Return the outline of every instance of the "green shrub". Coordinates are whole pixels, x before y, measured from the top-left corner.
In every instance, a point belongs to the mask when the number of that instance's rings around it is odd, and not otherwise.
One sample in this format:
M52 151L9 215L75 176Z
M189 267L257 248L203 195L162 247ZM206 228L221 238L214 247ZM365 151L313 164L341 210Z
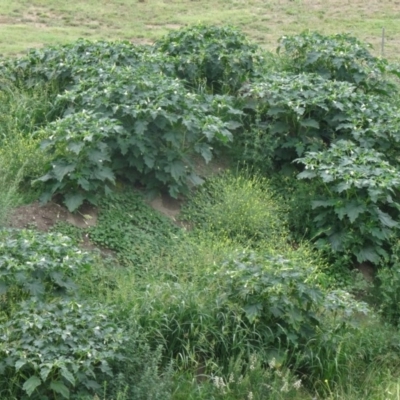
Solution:
M397 263L390 267L386 266L379 269L377 273L378 286L376 291L377 303L383 316L391 323L397 326L400 326L400 268Z
M128 338L110 320L111 311L103 306L91 306L68 300L59 300L47 303L43 303L35 299L20 304L19 308L8 321L0 325L0 391L2 398L10 394L21 399L42 399L77 398L76 394L95 393L102 387L98 384L107 376L113 376L109 363L124 360L121 354L124 344Z
M60 102L69 104L70 115L47 126L42 134L50 138L42 143L54 156L47 174L37 180L45 183L43 201L48 200L55 192L65 195L65 203L72 212L85 200L95 203L99 188L109 192L107 181L112 184L116 175L127 180L140 182L150 190L156 191L166 186L173 197L187 190L188 180L195 184L202 182L195 173L191 157L198 153L207 163L213 156L213 143L230 141L231 135L229 129L236 110L232 109L230 98L203 96L188 92L179 81L142 69L110 67L106 70L94 71L92 76L58 98Z
M343 307L340 293L328 295L318 287L316 270L299 255L291 255L290 260L278 255L233 252L225 264L209 263L194 270L188 266L179 273L167 270L163 274L159 273L152 279L142 283L135 281L138 293L129 295L124 301L129 320L140 326L151 346L163 345L168 358L173 358L184 368L194 369L205 363L216 364L225 370L231 359L239 356L243 351L247 353L256 352L265 359L290 354L289 358L298 356L304 351L308 341L315 337L319 329L323 330L323 315L336 313L342 324L346 325L350 321L344 317L343 310L351 317L358 308L348 300ZM194 259L196 254L192 252Z
M357 91L356 87L348 82L330 81L314 74L277 73L266 76L261 80L243 87L240 93L246 115L245 124L249 132L237 137L239 146L245 149L246 162L252 163L251 156L257 162L256 167L265 172L264 162L269 167L271 160L280 167L289 165L295 158L300 157L308 151L321 151L329 147L331 143L341 139L352 139L364 147L375 147L380 150L393 154L393 146L398 147L397 136L400 124L396 105L372 95L366 95Z
M93 41L78 39L75 43L55 46L49 46L42 49L33 49L29 51L27 55L14 59L8 59L0 64L0 71L3 76L12 81L18 86L29 88L37 87L49 83L53 84L59 94L84 78L86 72L92 68L97 68L101 66L127 66L136 64L144 54L149 52L145 47L137 46L127 41L108 42L106 41Z
M94 261L88 254L71 245L71 240L67 237L57 234L43 234L35 231L3 229L0 232L0 294L5 301L5 305L11 307L12 304L32 297L45 299L49 297L64 295L77 295L77 287L74 281L78 275L88 270Z
M261 63L258 46L250 43L242 33L231 27L224 27L208 26L200 24L171 32L163 38L157 41L155 45L155 51L164 53L171 57L175 65L175 72L178 77L185 80L195 87L205 82L215 93L236 92L245 81L255 75L258 64Z
M378 93L390 96L394 86L386 79L390 73L400 77L400 71L395 69L384 59L373 56L369 50L370 46L347 34L337 34L328 36L313 32L306 31L298 35L281 37L278 52L287 58L289 69L297 74L306 72L317 73L325 79L349 82L369 93Z
M390 250L388 246L391 238L397 231L399 224L397 192L400 182L397 169L386 161L384 155L375 150L359 147L349 141L339 141L324 152L308 152L304 158L297 160L304 164L306 169L298 176L303 179L317 179L326 189L326 196L311 202L316 214L314 220L316 224L316 230L312 235L319 238L317 244L323 248L328 242L333 251L352 254L360 263L366 261L376 264L383 260L388 259Z

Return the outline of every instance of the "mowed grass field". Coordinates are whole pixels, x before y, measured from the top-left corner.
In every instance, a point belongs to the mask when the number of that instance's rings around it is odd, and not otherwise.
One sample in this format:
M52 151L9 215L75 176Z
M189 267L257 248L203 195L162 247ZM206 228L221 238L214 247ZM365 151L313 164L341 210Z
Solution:
M230 24L238 27L251 38L269 50L276 48L279 37L300 32L306 29L315 30L328 34L347 32L373 45L373 54L381 55L382 28L385 28L385 39L384 56L392 60L400 60L400 0L213 0L93 0L79 1L45 0L0 0L0 50L3 55L21 54L29 48L69 42L78 38L103 39L125 39L140 43L150 43L169 31L189 24L201 22L209 24Z

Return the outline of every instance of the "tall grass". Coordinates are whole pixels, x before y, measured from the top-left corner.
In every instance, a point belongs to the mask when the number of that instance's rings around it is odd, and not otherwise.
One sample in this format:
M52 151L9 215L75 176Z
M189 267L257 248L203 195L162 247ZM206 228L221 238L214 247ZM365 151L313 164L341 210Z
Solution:
M24 167L22 166L16 175L11 176L8 169L8 166L0 156L0 227L5 225L8 221L11 213L11 210L17 206L22 203L22 195L20 194L18 189L23 175Z

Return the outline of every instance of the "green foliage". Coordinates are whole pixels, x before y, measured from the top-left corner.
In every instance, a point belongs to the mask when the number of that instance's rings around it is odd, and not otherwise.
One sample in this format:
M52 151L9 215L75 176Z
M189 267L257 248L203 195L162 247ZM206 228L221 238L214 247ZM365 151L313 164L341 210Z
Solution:
M393 145L398 146L397 132L400 126L397 108L394 104L384 102L379 97L358 92L355 86L346 82L331 81L314 74L277 73L263 77L262 81L252 83L244 87L241 92L244 110L248 116L246 125L249 130L239 141L240 145L245 148L245 161L251 163L254 157L256 166L265 172L265 162L272 160L280 166L287 166L297 157L301 157L306 151L322 151L339 139L351 139L357 141L362 147L375 147L383 151L392 151Z
M227 291L221 296L232 302L240 302L246 320L254 326L254 330L260 335L263 331L262 346L277 348L281 347L285 349L295 346L300 346L315 335L315 330L320 323L317 311L323 300L323 293L315 287L306 284L306 276L313 271L307 271L298 266L293 265L290 261L280 257L267 257L263 260L259 259L253 254L242 253L238 255L235 259L227 264L221 272L227 281Z
M397 369L400 361L399 356L400 343L396 331L391 327L384 323L371 313L368 314L368 318L362 317L358 312L351 316L353 323L345 328L337 321L328 318L324 323L325 328L308 346L308 350L301 356L297 358L299 370L307 369L308 375L305 385L310 385L319 393L322 398L350 398L355 399L359 398L372 399L381 398L376 391L380 392L379 386L385 380L384 376L388 371ZM347 312L345 307L342 312Z
M77 393L94 393L100 389L100 378L113 375L109 363L123 360L121 352L127 337L108 319L112 311L102 306L88 306L74 301L60 300L47 303L32 299L20 304L19 310L15 312L10 320L0 325L0 378L2 397L7 395L7 382L10 378L15 386L13 389L18 398L46 399L75 398Z
M39 176L43 173L47 159L45 154L39 148L39 144L42 138L35 131L40 127L47 124L53 117L54 106L51 100L52 94L52 87L46 86L30 89L24 88L22 89L13 83L1 77L0 80L0 154L1 164L7 167L7 171L1 172L2 180L8 185L15 188L17 193L20 188L26 185L30 180ZM2 193L6 192L1 190Z
M124 397L120 400L168 400L172 399L173 374L175 372L172 363L164 367L163 352L163 348L160 346L153 350L146 343L142 344L139 337L137 341L130 341L124 349L124 356L127 360L119 368L120 372L116 376L116 383L110 382L107 387L110 393L117 393L123 391Z
M77 295L77 289L74 279L79 274L89 269L93 259L86 253L71 245L71 240L67 237L55 233L43 234L35 231L2 229L0 233L0 294L5 301L5 305L11 306L11 304L32 297L45 299L50 296Z
M183 209L181 218L194 225L201 230L213 232L220 238L227 238L244 245L261 245L265 242L275 243L276 245L280 242L285 231L285 221L283 217L283 208L279 205L279 200L272 191L267 180L258 176L253 176L249 173L242 173L236 176L231 171L218 176L211 178L193 194Z
M14 134L18 133L25 137L34 136L35 131L39 128L45 125L57 115L54 102L54 98L56 90L51 84L44 84L40 86L31 88L21 87L16 83L4 76L4 70L0 67L0 144L4 144L4 140L11 140Z
M14 59L8 59L0 64L0 70L3 75L18 86L30 88L41 86L44 84L52 84L56 88L56 92L62 92L71 87L85 77L89 67L110 66L110 65L121 66L128 66L137 63L146 52L146 48L131 44L133 43L120 41L116 42L98 41L94 42L87 40L79 39L75 43L58 46L49 46L42 49L31 49L26 56Z
M216 93L236 92L245 81L256 75L256 70L262 59L257 45L251 43L242 33L231 27L224 27L208 26L200 24L171 32L163 38L157 41L154 50L166 53L174 62L176 75L180 78L186 80L191 86L195 87L204 83Z
M210 262L193 270L190 265L185 264L180 268L187 267L178 273L169 269L142 283L135 281L136 287L142 287L139 293L124 298L125 306L132 311L125 311L142 329L152 346L163 345L167 355L177 360L184 368L195 369L197 365L205 363L207 369L215 364L226 370L231 359L238 357L243 351L247 353L256 352L266 360L278 355L282 358L287 352L292 356L301 354L309 340L316 336L318 326L323 329L323 315L338 314L338 320L346 326L347 322L341 315L343 308L340 294L328 296L318 286L314 280L315 270L298 254L293 254L290 259L269 254L243 253L234 252L224 264ZM360 309L349 301L345 303L349 316ZM197 258L199 254L191 250L192 258Z
M146 265L151 259L160 255L172 244L174 239L179 237L179 229L170 221L144 203L143 196L130 189L124 189L124 192L114 193L108 198L103 198L100 204L100 212L98 218L97 225L89 229L88 233L91 241L98 245L116 252L118 258L123 265L146 267Z
M281 40L280 57L273 62L235 29L197 26L173 32L152 47L139 47L127 42L91 42L82 40L69 45L36 50L23 57L1 63L0 108L0 218L18 200L17 186L35 177L45 200L56 195L73 211L86 201L99 205L98 225L82 230L63 224L53 229L73 236L73 241L57 234L6 230L0 231L0 397L11 399L101 398L105 399L300 399L318 395L322 398L379 399L376 387L388 381L384 396L399 380L391 375L400 366L398 334L398 214L399 92L390 75L399 73L385 61L372 57L365 45L346 35L326 36L306 33ZM269 175L276 168L285 170L267 179L253 172L227 173L211 178L192 193L181 219L193 230L183 231L148 207L140 194L124 187L122 182L137 183L151 192L168 190L173 197L202 182L192 161L200 156L206 163L234 137L233 153L239 162ZM347 292L336 288L356 288L345 268L355 262L391 266L379 269L374 301L383 318L397 327L386 325ZM75 247L85 234L94 243L109 250L116 258L92 258ZM317 251L306 239L336 253Z
M0 154L0 228L8 222L12 208L21 203L21 197L18 192L18 187L20 183L23 173L23 169L19 170L15 176L9 176L11 175L7 167L7 164Z
M92 76L59 97L59 101L70 105L69 115L44 129L50 138L42 144L51 151L58 148L48 173L38 180L46 182L43 200L47 200L56 192L63 193L65 203L72 212L85 200L95 203L99 188L109 191L106 181L113 183L115 175L133 181L139 181L153 192L166 186L173 197L187 190L188 180L195 184L201 182L194 172L191 156L197 153L207 162L212 158L212 143L224 143L231 138L230 121L239 112L231 107L230 98L203 96L187 92L182 83L162 75L135 68L116 69L114 65L106 70L93 71Z
M339 141L324 152L310 152L302 159L297 160L305 165L306 170L299 174L299 178L318 179L326 188L325 197L313 201L312 206L316 211L315 221L316 229L313 236L318 238L317 244L323 247L329 243L333 251L353 254L359 263L367 261L377 264L383 259L387 259L389 239L397 232L399 205L397 201L397 192L400 182L397 170L385 160L385 156L377 151L357 146L349 141Z
M54 103L53 112L48 121L54 120L55 116L63 117L43 127L39 134L50 139L45 141L52 159L40 181L44 182L42 201L48 200L54 193L62 193L65 203L71 211L76 209L86 200L95 204L99 189L109 191L108 183L113 183L115 175L134 181L139 181L149 189L155 191L167 187L172 195L187 191L188 182L196 184L202 181L194 173L191 157L198 153L207 163L212 157L214 144L225 143L231 139L230 129L237 128L239 111L233 107L232 98L192 93L175 76L169 56L157 51L151 52L149 48L134 46L126 42L111 43L82 41L73 44L32 51L21 59L5 62L0 67L3 74L17 86L27 91L34 87L48 87L56 88L51 99ZM104 166L104 156L110 166ZM78 161L74 162L75 155Z
M376 292L376 300L382 314L389 322L397 326L400 326L400 268L397 263L390 267L387 266L379 269L377 275L378 285Z
M86 200L97 205L97 198L101 193L109 194L111 190L110 186L115 185L115 177L111 167L110 149L106 141L108 137L115 137L123 129L115 120L102 118L98 115L83 111L69 116L48 125L42 135L49 138L43 141L41 147L54 154L49 172L33 182L44 182L45 190L41 197L42 202L48 202L55 192L65 193L64 202L70 211L74 211Z
M262 355L253 352L252 354L232 359L226 372L217 367L210 373L210 378L200 384L196 383L195 379L190 380L190 376L180 375L177 381L177 388L174 396L177 400L196 399L248 399L261 400L267 398L273 400L305 399L309 397L302 390L302 380L297 377L288 369L282 366L282 363L274 358L270 359L267 364ZM198 379L204 378L201 375Z
M381 93L390 96L394 86L384 79L391 73L399 77L400 71L395 69L384 59L372 56L369 50L370 46L347 34L338 34L327 36L314 32L306 31L298 35L281 37L278 49L288 60L289 69L297 74L304 73L317 73L325 79L349 82L369 93Z

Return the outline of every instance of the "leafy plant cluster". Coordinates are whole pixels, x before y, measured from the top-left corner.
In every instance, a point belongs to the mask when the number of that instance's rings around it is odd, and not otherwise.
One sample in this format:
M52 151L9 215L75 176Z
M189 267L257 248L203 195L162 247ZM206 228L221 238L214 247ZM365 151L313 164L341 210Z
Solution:
M46 201L55 194L61 194L70 211L76 210L85 200L96 204L99 191L109 193L117 178L143 184L150 192L167 188L172 196L187 192L188 184L198 184L202 182L195 172L192 158L196 153L208 163L213 156L214 145L225 144L232 139L232 131L240 126L239 117L241 113L233 104L233 98L226 95L209 94L189 88L174 69L171 56L156 48L138 47L128 43L112 43L80 41L75 44L31 52L24 58L2 64L2 73L20 87L29 88L35 85L51 85L55 88L53 122L44 126L37 134L46 138L42 146L50 157L46 173L35 182L42 184L42 200ZM230 37L240 53L241 46L255 52L256 46L251 46L237 31L221 28L212 28L200 46L212 59ZM234 80L231 65L236 56L226 51L225 63L218 67L219 71L213 78L213 83ZM251 68L239 63L235 70L237 74L245 75ZM206 31L205 27L188 29L187 35L199 29ZM165 43L175 40L172 34L165 39ZM215 40L215 45L208 47Z
M1 241L0 248L0 294L8 301L18 302L32 297L45 299L50 296L72 296L76 295L77 288L74 282L77 275L89 269L93 259L87 254L73 246L69 238L56 233L49 234L45 237L34 231L25 230L19 231L15 230L1 229L0 234Z
M397 175L400 125L399 116L398 90L394 79L400 73L386 62L372 56L366 47L355 39L346 35L323 36L316 33L304 33L297 36L282 39L280 50L284 52L286 59L285 70L275 72L245 85L241 90L247 130L239 143L245 149L243 161L251 163L261 170L272 167L298 173L299 179L311 179L315 181L312 192L319 197L309 200L313 222L303 230L322 247L327 243L334 252L352 257L359 262L369 262L377 265L388 259L391 237L397 233L399 204L397 191L398 183Z
M86 392L91 394L100 388L99 382L112 374L110 363L121 360L121 349L128 336L111 320L111 309L106 306L93 305L80 300L77 283L78 277L88 273L93 262L93 258L72 245L70 239L59 234L42 234L32 231L3 229L0 233L1 237L0 254L0 300L2 308L0 316L0 367L1 397L14 393L20 398L70 398L73 394ZM7 381L12 383L8 385L2 384Z
M57 233L40 233L36 231L1 229L0 237L0 398L41 399L83 399L106 393L111 396L118 392L124 398L145 399L152 393L156 396L161 393L164 399L170 399L172 367L165 368L161 361L162 349L151 349L144 338L139 338L137 330L129 331L128 324L115 320L116 306L98 300L100 296L91 296L82 289L86 280L95 278L93 264L101 265L100 260L76 247L69 238Z
M399 77L399 71L394 68L384 59L373 56L370 51L372 46L364 43L349 34L337 34L329 36L323 35L317 32L306 32L292 36L283 36L280 40L278 51L287 61L289 69L297 73L316 73L327 80L342 81L348 82L368 93L377 93L389 95L395 87L386 77L392 74Z
M100 211L96 226L89 228L87 234L91 241L100 247L104 247L114 252L122 265L136 267L147 268L147 264L154 258L160 256L181 234L179 228L144 202L143 196L129 189L123 191L115 192L107 198L103 198L100 204Z
M221 27L202 25L198 25L187 29L183 29L172 32L156 42L155 49L170 56L174 66L176 75L187 82L193 87L200 86L204 83L215 93L235 93L245 81L252 78L258 74L258 68L262 60L258 46L252 43L241 33L231 26Z

